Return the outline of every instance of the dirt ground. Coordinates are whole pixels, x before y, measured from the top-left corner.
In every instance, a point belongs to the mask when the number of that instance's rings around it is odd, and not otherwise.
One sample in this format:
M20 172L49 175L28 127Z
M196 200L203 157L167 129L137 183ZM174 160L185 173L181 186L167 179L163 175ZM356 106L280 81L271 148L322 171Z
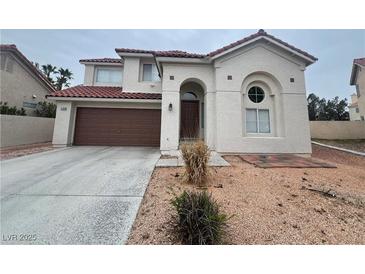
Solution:
M365 141L364 139L356 140L325 140L317 139L313 141L317 141L317 142L342 148L348 149L360 152L365 152Z
M234 156L225 156L226 160L231 163L232 167L212 168L208 190L219 203L223 212L231 216L229 221L225 240L225 244L365 244L365 158L313 145L313 156L336 164L338 168L280 168L262 169L249 164ZM174 211L170 203L172 192L179 194L185 189L201 191L182 181L183 168L157 168L154 172L129 238L128 244L180 244L172 231Z
M46 151L54 149L51 143L47 142L48 143L42 143L26 145L10 147L0 149L0 160L5 160L32 154Z

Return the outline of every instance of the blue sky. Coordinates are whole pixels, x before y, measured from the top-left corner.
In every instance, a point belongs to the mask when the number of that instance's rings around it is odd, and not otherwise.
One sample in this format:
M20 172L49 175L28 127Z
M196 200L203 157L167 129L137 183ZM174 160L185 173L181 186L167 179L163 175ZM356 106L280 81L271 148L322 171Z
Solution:
M159 49L164 50L176 49L199 53L207 53L256 32L258 30L239 30L234 30L1 30L0 41L5 44L10 43L14 44L32 61L42 64L50 64L60 67L69 68L74 74L72 85L82 84L83 80L83 67L77 60L85 58L117 57L114 49L118 47L148 49L155 50ZM353 58L365 57L365 30L265 30L269 33L317 57L319 61L306 69L306 80L307 92L313 92L322 97L331 98L335 96L348 97L356 89L349 85L349 81Z

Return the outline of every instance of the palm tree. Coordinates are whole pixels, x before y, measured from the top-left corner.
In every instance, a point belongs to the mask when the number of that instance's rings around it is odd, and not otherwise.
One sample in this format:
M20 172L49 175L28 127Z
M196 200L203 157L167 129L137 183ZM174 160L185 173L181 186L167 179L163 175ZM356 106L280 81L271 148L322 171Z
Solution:
M56 81L55 86L57 90L62 90L63 87L69 87L70 85L69 79L70 80L74 78L72 77L73 73L68 69L59 68L57 72L59 75L56 79Z
M55 66L50 65L52 64L48 64L46 65L42 65L41 69L42 71L50 82L53 84L54 84L54 81L52 77L51 78L51 74L53 74L57 73L57 67Z

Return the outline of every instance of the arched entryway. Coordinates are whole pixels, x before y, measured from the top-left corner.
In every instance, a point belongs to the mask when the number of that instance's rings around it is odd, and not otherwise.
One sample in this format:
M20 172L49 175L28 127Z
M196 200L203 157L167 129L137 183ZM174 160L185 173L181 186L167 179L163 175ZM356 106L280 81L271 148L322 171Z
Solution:
M205 118L204 103L204 88L199 83L192 81L187 81L181 85L180 90L180 102L181 106L180 111L180 141L186 141L200 139L204 139L204 122Z

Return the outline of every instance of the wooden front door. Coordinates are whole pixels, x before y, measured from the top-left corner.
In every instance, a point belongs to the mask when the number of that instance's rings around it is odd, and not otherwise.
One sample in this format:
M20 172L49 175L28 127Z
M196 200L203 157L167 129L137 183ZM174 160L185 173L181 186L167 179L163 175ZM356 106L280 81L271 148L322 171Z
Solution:
M180 135L180 139L191 139L198 138L199 136L199 101L181 101L181 116Z

